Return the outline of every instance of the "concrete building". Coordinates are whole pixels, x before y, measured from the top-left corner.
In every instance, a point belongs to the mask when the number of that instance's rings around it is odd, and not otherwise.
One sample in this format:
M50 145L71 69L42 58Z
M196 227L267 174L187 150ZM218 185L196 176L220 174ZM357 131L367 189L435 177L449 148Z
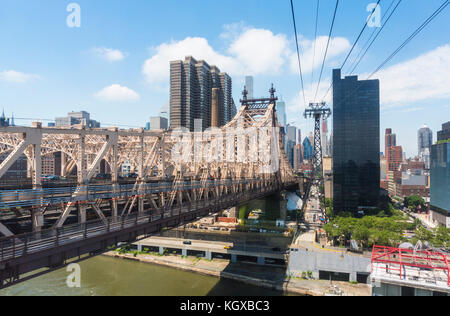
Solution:
M380 192L380 85L378 80L370 80L360 81L357 76L349 76L341 79L341 69L334 69L333 74L333 105L334 109L333 118L333 195L333 207L336 212L344 211L355 212L360 208L371 207L376 207L378 204Z
M450 228L450 141L446 139L449 135L445 135L445 123L443 129L444 133L439 133L438 144L432 145L431 152L431 162L430 179L431 183L430 188L430 199L432 214L432 218L440 224Z
M432 143L433 145L433 135L432 131L427 125L423 125L418 131L418 153L419 157L422 152L423 152L425 148L431 149Z
M91 120L90 115L91 114L85 111L81 111L79 112L70 112L67 117L59 117L55 118L55 126L58 127L70 127L76 125L80 125L84 126L88 128L100 128L101 124L95 120Z
M168 121L166 118L158 116L159 117L151 117L150 120L150 124L149 129L152 130L167 130L168 128Z
M317 279L328 280L342 281L347 282L351 281L366 284L369 282L370 270L370 258L365 257L343 252L323 252L305 249L299 246L291 245L289 265L287 274L291 276L296 276L301 277L303 272L311 271L313 278Z

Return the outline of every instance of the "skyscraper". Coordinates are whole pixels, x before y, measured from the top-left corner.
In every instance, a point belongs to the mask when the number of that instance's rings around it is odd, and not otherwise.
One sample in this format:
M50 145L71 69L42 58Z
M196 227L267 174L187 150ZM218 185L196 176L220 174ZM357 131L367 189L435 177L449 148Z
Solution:
M248 93L247 97L249 98L247 99L253 99L254 97L254 84L253 77L251 76L246 76L245 79L245 83L246 89Z
M379 151L380 145L380 97L379 80L371 80L359 81L357 76L351 76L341 79L341 69L334 69L333 74L333 104L334 108L333 125L333 175L334 179L333 196L333 205L336 212L346 211L355 212L361 207L376 207L379 201L380 187L380 155Z
M305 138L303 142L303 159L306 160L312 160L313 156L313 148L309 137L305 137Z
M285 102L281 101L278 101L276 104L276 108L277 116L280 127L285 127L287 123L286 113L286 109Z
M450 121L442 125L442 131L439 131L437 134L438 141L444 141L450 139Z
M212 114L212 99L213 89L217 89L214 94L218 103L214 113L214 120L221 126L225 124L232 119L235 111L232 98L232 81L229 75L221 72L216 66L211 66L205 61L198 61L189 55L184 61L179 60L170 62L170 124L171 128L177 128L184 127L193 132L195 126L200 127L204 130L211 126Z
M427 125L423 125L418 131L418 155L420 156L422 152L423 152L425 148L431 149L431 145L433 144L433 135L432 131Z
M329 142L328 133L328 122L327 120L323 120L322 123L322 138L321 136L322 144L322 152L324 157L330 157L328 142Z
M431 164L430 177L431 181L430 190L430 201L433 219L448 228L450 228L450 149L449 134L445 135L445 129L450 126L450 122L443 125L443 130L438 135L438 144L432 145L431 154Z
M287 149L286 152L288 160L293 168L294 168L294 152L296 144L297 130L298 129L294 126L289 126L288 125L287 130L286 139L287 137L286 146Z

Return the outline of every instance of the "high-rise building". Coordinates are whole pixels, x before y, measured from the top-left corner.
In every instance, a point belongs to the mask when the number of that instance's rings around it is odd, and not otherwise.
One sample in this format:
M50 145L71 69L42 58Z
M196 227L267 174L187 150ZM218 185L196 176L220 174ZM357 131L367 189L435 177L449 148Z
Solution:
M287 140L286 143L286 148L287 148L286 152L288 160L293 168L294 168L294 161L295 159L294 155L295 145L296 147L297 128L294 126L287 126L286 137Z
M211 126L212 114L212 99L213 89L217 89L214 96L218 102L214 119L221 126L225 124L233 118L235 111L235 107L232 98L232 81L229 75L221 72L216 66L211 66L205 61L198 61L189 55L184 61L179 60L170 62L170 128L177 128L184 127L194 132L195 121L204 130Z
M277 116L279 124L281 127L285 127L287 123L286 112L286 106L284 101L278 101L276 104L276 108Z
M303 142L303 159L306 160L312 160L313 156L313 148L309 137L305 137L305 138Z
M385 133L385 156L386 160L388 163L388 170L394 171L394 169L391 169L389 165L390 158L391 154L391 148L396 146L396 134L392 133L392 129L388 128Z
M322 153L324 157L330 157L329 147L328 145L329 141L328 132L328 122L327 120L323 120L322 123L322 138L321 136L322 144Z
M445 141L449 139L450 139L450 121L442 125L442 131L439 131L437 134L437 139L440 143L440 141Z
M294 171L298 171L302 162L302 157L301 146L302 145L298 144L294 146L294 148L293 167Z
M432 131L427 125L423 125L418 131L418 153L419 157L422 152L423 152L425 148L431 149L431 145L433 144L433 135Z
M379 200L380 188L380 97L379 80L368 80L360 81L357 76L349 76L341 79L341 69L334 69L333 74L333 159L333 205L336 212L346 211L355 212L360 208L371 207L376 207Z
M391 171L397 171L399 166L403 161L403 150L402 146L393 146L389 148L389 155L387 159L388 165L388 170Z
M437 135L439 135L437 144L432 145L431 154L431 163L430 178L431 182L430 189L430 201L433 219L442 225L443 225L450 229L450 142L445 134L445 128L449 126L448 123L443 125L443 131Z
M253 99L254 97L254 84L253 77L251 76L246 76L245 79L245 83L246 89L248 93L247 97L249 98L247 99Z

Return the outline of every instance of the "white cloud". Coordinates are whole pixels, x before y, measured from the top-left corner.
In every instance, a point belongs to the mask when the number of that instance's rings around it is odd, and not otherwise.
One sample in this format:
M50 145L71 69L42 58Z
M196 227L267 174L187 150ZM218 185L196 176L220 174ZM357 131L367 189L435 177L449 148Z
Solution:
M156 54L154 55L144 63L142 71L147 81L151 84L168 83L169 73L170 61L184 59L185 56L192 56L198 59L204 59L211 65L216 65L226 72L230 72L230 69L237 69L236 63L233 58L222 55L218 53L211 47L206 39L197 37L188 37L181 41L173 41L169 43L163 43L156 48Z
M328 36L319 36L315 41L302 38L299 39L299 43L301 54L302 72L305 74L310 74L312 69L316 69L321 67L325 53L328 40ZM337 58L350 50L351 46L350 42L346 38L340 37L334 37L336 38L331 38L327 54L326 63L331 64L331 66L339 66L336 62ZM291 55L290 61L291 71L298 74L298 61L296 53ZM314 41L316 46L314 55Z
M153 49L155 54L144 63L142 71L147 81L151 84L168 84L169 76L169 69L170 61L175 60L183 60L185 56L192 56L198 60L202 59L206 61L211 65L216 65L223 71L228 73L233 76L239 76L247 74L259 75L266 74L276 74L281 72L281 69L290 55L289 43L284 34L274 34L270 31L265 29L245 28L240 24L236 26L230 26L220 37L230 39L230 43L226 54L219 53L213 49L205 38L197 37L188 37L180 41L172 41L169 43L164 43ZM240 28L242 28L240 33L236 32Z
M39 79L39 76L31 74L28 74L12 70L5 70L7 71L0 72L0 80L9 82L20 83L24 83L37 79Z
M126 87L122 86L118 84L113 84L113 85L103 88L102 90L95 94L95 97L105 101L135 101L140 99L140 98L139 94L132 90Z
M97 56L110 62L115 62L123 60L126 56L126 54L120 51L120 50L102 47L100 48L95 48L91 50L97 55Z
M387 107L397 106L432 99L439 99L450 98L450 45L444 45L413 59L397 64L379 72L373 77L380 79L381 99L382 104Z

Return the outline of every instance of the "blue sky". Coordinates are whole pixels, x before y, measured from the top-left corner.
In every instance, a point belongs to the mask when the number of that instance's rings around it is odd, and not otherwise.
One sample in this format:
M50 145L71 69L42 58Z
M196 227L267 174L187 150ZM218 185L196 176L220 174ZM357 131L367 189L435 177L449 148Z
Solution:
M254 75L255 95L266 95L272 81L288 106L288 122L295 122L306 134L314 125L301 117L304 107L300 92L300 84L295 56L295 45L289 0L270 1L256 0L175 0L155 1L81 0L75 1L53 0L40 1L2 0L0 11L0 104L10 116L12 111L17 118L34 118L51 119L73 110L86 110L104 125L112 124L143 126L150 116L156 115L167 104L169 97L169 60L189 55L207 60L232 76L235 102L239 100L245 75ZM392 127L397 134L398 142L410 156L416 154L417 129L427 123L435 133L450 116L450 8L448 8L401 52L376 76L381 82L381 128ZM403 0L389 23L356 71L363 80L441 4L442 0ZM315 88L335 3L335 0L321 0L319 26L313 81L311 76L316 0L295 0L295 6L308 102ZM367 5L376 1L341 0L319 96L328 88L332 68L341 64L369 14L366 10ZM65 7L74 1L81 7L81 28L69 28L65 22L69 14ZM345 74L373 29L368 27L343 73ZM392 0L381 0L381 14L388 8ZM15 123L26 125L31 121L19 120Z

